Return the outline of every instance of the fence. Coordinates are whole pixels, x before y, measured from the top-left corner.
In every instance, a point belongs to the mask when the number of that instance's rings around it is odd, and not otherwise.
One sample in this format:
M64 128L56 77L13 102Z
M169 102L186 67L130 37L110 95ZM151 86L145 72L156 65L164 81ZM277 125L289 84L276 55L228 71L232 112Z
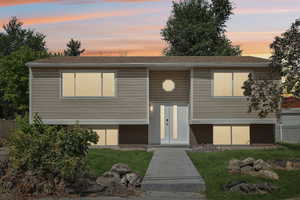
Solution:
M10 132L14 130L16 126L16 122L13 120L0 120L0 138L7 138L9 136Z

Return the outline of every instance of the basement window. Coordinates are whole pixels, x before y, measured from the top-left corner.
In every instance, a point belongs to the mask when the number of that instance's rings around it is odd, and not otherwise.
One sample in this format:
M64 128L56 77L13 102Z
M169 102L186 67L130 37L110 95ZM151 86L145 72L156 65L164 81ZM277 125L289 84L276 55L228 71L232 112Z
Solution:
M228 125L214 125L213 128L213 144L216 145L249 145L250 143L250 127L246 125L236 125L232 126Z
M118 145L118 129L108 129L104 128L106 129L95 129L92 131L96 132L99 137L98 143L94 145L107 146L105 145L109 146Z

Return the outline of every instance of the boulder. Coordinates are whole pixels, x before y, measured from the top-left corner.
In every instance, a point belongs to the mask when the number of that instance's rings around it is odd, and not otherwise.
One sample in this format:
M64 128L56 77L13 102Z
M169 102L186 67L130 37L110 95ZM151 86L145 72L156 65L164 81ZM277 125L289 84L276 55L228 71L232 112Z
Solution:
M246 181L238 180L239 181L234 180L236 181L231 181L224 185L223 186L223 190L228 191L232 188L237 185L239 185L243 183L246 183Z
M125 175L125 176L127 180L129 185L134 187L138 187L140 186L142 181L142 177L136 173L129 173Z
M120 175L118 173L110 171L106 171L108 172L104 172L102 176L102 177L113 178L113 177L120 178Z
M262 191L264 191L271 192L276 190L279 189L278 187L269 183L260 183L256 184L258 189Z
M268 178L274 180L279 180L279 176L276 172L269 170L261 170L257 173L259 173L259 176L266 178Z
M241 164L240 160L234 159L233 159L229 161L228 169L230 173L240 173L240 164Z
M270 193L274 191L279 189L278 187L273 185L269 183L260 183L256 184L248 183L244 181L232 181L224 185L223 186L224 190L227 191L234 192L238 192L246 194L261 194Z
M255 161L255 159L251 157L249 157L241 161L240 167L249 166L253 166Z
M254 168L251 166L247 165L243 167L240 169L240 170L242 174L250 174L248 173L254 171Z
M113 172L114 172L120 175L120 177L121 177L126 174L132 172L132 171L129 167L128 165L121 163L116 163L118 164L114 164L112 167L110 171Z
M126 176L123 176L120 181L120 185L121 184L125 186L129 185L128 184L128 181Z
M300 161L296 160L289 160L287 161L286 162L286 170L299 170L300 168Z
M262 170L266 170L271 168L271 166L266 162L261 159L259 159L255 161L254 164L254 169L257 171Z
M66 187L65 191L70 194L75 193L86 194L99 193L103 192L106 187L106 185L104 185L96 183L96 181L85 177L86 178L81 178L79 179L74 183Z
M107 177L101 176L97 178L96 182L97 184L102 186L103 187L110 187L115 184L119 184L121 180L120 178L116 177Z

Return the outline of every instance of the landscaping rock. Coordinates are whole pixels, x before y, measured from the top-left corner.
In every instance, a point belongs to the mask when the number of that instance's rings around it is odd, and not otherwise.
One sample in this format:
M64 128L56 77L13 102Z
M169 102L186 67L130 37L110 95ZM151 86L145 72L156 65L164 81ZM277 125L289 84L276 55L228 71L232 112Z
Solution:
M103 187L110 187L115 184L118 183L120 183L121 179L117 177L105 177L101 176L97 178L96 183L102 186Z
M235 159L229 161L229 163L228 168L230 173L236 173L247 174L253 176L257 176L267 178L274 180L278 180L279 179L279 175L275 172L271 170L272 166L268 163L261 159L256 160L250 157L247 158L243 160L239 160ZM280 166L286 165L286 163L284 164L281 162L277 162L280 163Z
M254 184L248 183L245 181L232 181L224 185L223 186L223 187L225 191L234 192L239 192L245 194L259 194L270 193L274 191L279 189L279 188L269 183L262 183Z
M276 172L269 170L260 170L259 173L261 177L267 178L275 180L279 180L279 176Z
M119 163L114 165L113 165L110 171L103 173L103 175L97 178L96 183L102 187L103 187L103 194L110 195L127 195L135 193L136 188L141 186L142 177L137 174L138 173L132 172L132 170L125 164Z
M243 168L241 167L248 166L252 166L253 167L255 160L254 158L250 157L247 158L241 161L240 167Z
M111 170L109 171L114 172L120 175L121 176L125 175L126 174L131 172L132 170L130 169L128 165L121 163L116 163L118 164L114 164L111 169Z
M300 160L276 160L272 161L268 161L272 167L272 168L276 169L285 170L300 170Z
M239 185L243 183L246 183L246 181L243 181L239 180L237 181L232 181L224 185L223 186L223 190L228 191L232 188L237 185Z
M125 175L126 178L128 182L129 185L130 183L130 186L136 187L140 187L141 185L142 179L141 175L140 177L137 173L129 173Z
M102 176L103 177L107 177L110 178L108 177L112 178L113 177L120 178L120 175L118 173L110 171L106 171L108 172L104 172Z
M230 173L240 173L241 169L240 171L240 164L241 164L240 160L234 159L229 161L228 169Z
M254 169L257 171L262 170L266 170L271 168L271 166L266 162L261 159L259 159L255 161L254 164Z
M243 167L240 169L240 172L243 174L248 174L250 172L254 171L254 168L251 166L247 165Z
M123 176L121 179L120 183L123 185L127 186L128 185L128 181L126 176Z

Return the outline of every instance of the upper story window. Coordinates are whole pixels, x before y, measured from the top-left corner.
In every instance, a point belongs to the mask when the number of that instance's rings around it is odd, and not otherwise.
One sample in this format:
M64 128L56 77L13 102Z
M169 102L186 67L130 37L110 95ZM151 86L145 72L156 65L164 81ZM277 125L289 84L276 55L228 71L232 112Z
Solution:
M244 96L243 93L244 92L242 88L243 84L248 78L249 72L214 72L213 75L213 84L214 86L213 91L213 95L216 96Z
M87 73L83 72L74 73L64 72L66 73L62 73L62 95L65 97L110 97L115 96L115 73L111 72L91 72Z

